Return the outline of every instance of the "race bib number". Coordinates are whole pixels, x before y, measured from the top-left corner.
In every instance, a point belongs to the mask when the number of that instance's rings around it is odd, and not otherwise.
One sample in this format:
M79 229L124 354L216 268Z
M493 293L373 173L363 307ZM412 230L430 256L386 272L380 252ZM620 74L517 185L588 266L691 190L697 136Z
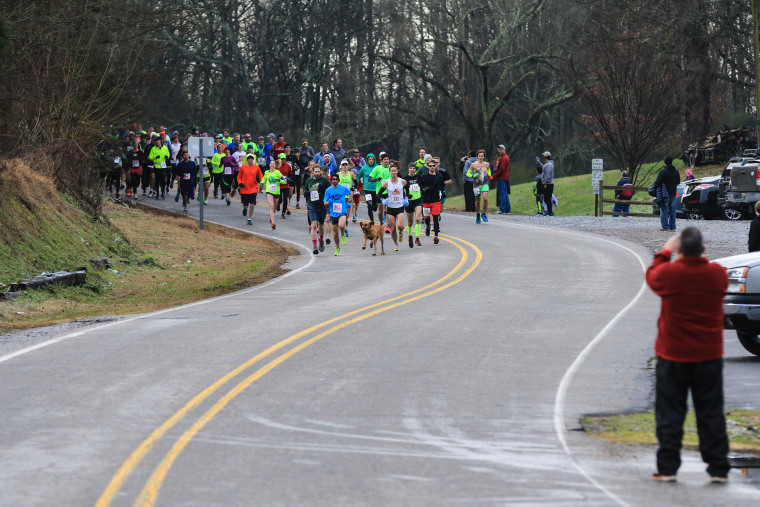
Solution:
M160 163L160 167L163 169L167 168L166 167L166 163L167 162L163 161Z
M233 172L231 167L225 167L224 170L224 174L227 175L232 175Z
M207 175L209 174L209 170L207 166L204 165L203 168L202 173L203 175Z
M189 173L184 173L183 176L183 180L190 180L191 178L191 174Z
M372 201L372 194L365 194L365 200L367 203L371 203Z
M423 206L423 217L429 217L431 213L431 209L429 208L424 208Z
M333 203L332 208L332 212L334 213L341 214L343 209L343 204L339 202L335 202L337 203Z
M350 189L350 185L345 183L340 183L340 186L342 186L348 189Z
M481 188L474 188L474 194L475 196L479 196L481 192L480 189Z
M402 200L401 196L397 195L395 195L390 198L389 202L395 204L399 204L403 201Z
M299 174L300 176L300 169L297 169L294 171L294 175L298 176Z
M132 163L132 167L135 168L140 167L140 165L139 160L133 160Z
M270 183L267 188L269 193L276 193L278 189L278 184L276 183Z
M310 199L312 202L316 202L319 201L319 192L317 191L311 191L310 194Z
M410 192L414 193L419 192L420 189L419 184L415 183L414 183L410 185Z

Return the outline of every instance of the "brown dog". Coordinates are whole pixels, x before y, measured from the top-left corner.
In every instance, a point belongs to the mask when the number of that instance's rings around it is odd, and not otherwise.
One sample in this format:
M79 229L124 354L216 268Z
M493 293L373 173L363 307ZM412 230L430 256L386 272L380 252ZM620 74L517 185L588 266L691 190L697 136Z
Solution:
M385 255L384 248L384 232L382 226L369 222L361 222L360 225L364 235L364 241L362 249L366 249L367 241L369 239L371 248L374 247L373 257L377 254L377 245L378 239L381 244L381 255Z

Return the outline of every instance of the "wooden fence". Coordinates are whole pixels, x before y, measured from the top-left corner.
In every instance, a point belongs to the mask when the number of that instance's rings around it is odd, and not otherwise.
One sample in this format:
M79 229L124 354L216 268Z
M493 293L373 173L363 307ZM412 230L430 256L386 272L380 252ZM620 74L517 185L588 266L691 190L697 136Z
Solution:
M652 199L648 193L648 187L623 187L604 185L599 185L599 199L600 203L599 208L599 216L604 216L604 203L614 203L638 205L646 205L651 207L652 203ZM646 196L647 200L638 200L606 199L604 197L604 190L633 190L637 193L642 193ZM659 216L652 213L634 213L614 212L615 215L628 216L644 216L648 217ZM607 215L612 214L612 212L608 212ZM635 193L633 198L635 199L636 195Z

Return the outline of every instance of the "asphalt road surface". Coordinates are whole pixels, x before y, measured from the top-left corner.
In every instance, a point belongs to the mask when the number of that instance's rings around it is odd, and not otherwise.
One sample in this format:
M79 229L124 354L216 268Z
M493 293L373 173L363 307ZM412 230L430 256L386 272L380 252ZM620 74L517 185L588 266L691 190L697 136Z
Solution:
M386 235L386 255L374 257L362 250L359 224L349 223L350 239L339 258L330 247L313 257L304 212L296 210L272 232L264 205L256 208L253 226L246 226L237 201L227 208L221 200L210 200L204 219L295 244L304 253L288 261L289 273L260 286L218 298L25 342L5 341L0 351L0 505L262 505L358 506L415 505L620 505L747 506L760 504L758 485L733 471L729 485L711 486L697 453L686 451L678 484L653 484L654 451L651 447L605 443L578 431L582 415L644 409L652 402L651 364L659 301L643 285L643 271L652 254L640 246L587 233L527 226L495 214L488 223L476 225L472 216L444 215L441 245L423 236L423 247L396 251ZM758 405L733 391L736 385L751 393L757 365L727 333L726 405ZM150 203L171 210L180 209L173 199Z

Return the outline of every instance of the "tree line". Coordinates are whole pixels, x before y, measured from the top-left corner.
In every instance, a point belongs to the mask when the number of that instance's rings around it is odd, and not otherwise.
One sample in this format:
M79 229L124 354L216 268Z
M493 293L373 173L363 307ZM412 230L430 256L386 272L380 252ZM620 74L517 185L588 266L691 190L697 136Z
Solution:
M44 146L55 156L49 167L65 188L74 190L88 187L87 159L106 127L138 121L183 130L197 125L210 133L223 128L260 135L283 132L290 141L306 137L313 142L341 137L347 146L376 151L383 149L410 161L421 145L441 156L447 167L455 168L465 151L484 147L491 156L497 144L504 144L513 162L515 182L527 177L536 154L549 149L556 158L558 176L589 172L589 159L602 154L612 165L635 171L644 163L680 149L715 129L752 124L755 107L755 64L750 0L284 0L157 0L150 2L3 0L0 28L0 92L2 99L0 141L3 157L25 152L30 145Z

